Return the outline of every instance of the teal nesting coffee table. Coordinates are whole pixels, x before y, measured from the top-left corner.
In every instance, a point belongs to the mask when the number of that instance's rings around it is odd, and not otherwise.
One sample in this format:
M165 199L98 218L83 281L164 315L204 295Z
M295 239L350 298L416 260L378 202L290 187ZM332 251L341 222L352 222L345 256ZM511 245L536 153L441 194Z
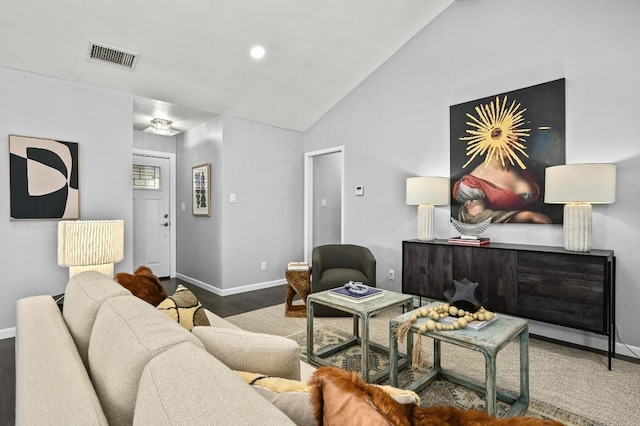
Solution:
M464 329L448 331L428 331L421 333L425 336L433 339L433 367L430 372L408 386L407 389L418 392L439 377L461 385L479 392L484 392L486 400L486 412L491 415L495 415L497 398L512 405L506 416L517 416L525 413L529 403L528 325L526 320L520 318L499 314L496 320L480 330ZM485 383L476 382L450 371L444 370L441 366L441 342L449 343L480 352L484 355L486 368L485 373ZM507 391L497 390L496 377L496 358L499 351L515 338L519 338L520 366L520 395ZM398 371L401 367L398 363L398 344L394 331L401 324L412 317L413 310L390 320L390 343L389 347L390 359L390 367L389 380L391 386L398 387ZM426 322L428 318L418 318L412 325L407 337L407 349L409 355L413 344L413 333L418 333L420 326ZM439 306L444 302L434 302L422 308L427 308Z
M327 290L307 295L307 361L315 366L331 365L323 359L354 345L361 345L361 376L367 383L375 383L387 377L390 371L382 371L370 376L369 365L369 349L388 356L389 349L369 341L369 323L372 316L383 311L394 307L403 306L405 311L413 309L413 296L403 294L391 291L383 290L383 296L360 302L356 302L335 297L330 294L331 290ZM327 306L349 313L353 315L353 337L339 344L320 349L316 354L314 350L314 308L316 304ZM404 366L411 362L409 358L403 356L399 358L396 350L396 365ZM359 335L359 324L362 320L362 336Z

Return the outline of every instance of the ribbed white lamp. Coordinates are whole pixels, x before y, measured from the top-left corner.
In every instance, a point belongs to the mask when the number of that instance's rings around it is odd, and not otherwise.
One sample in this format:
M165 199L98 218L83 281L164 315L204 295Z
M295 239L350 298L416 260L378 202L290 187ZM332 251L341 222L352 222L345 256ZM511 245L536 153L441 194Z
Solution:
M587 163L553 166L545 169L545 191L544 202L550 204L565 204L563 224L564 248L569 251L586 252L591 249L592 221L592 204L607 204L615 202L616 178L616 166L612 164Z
M124 222L120 220L78 220L76 221L59 221L58 226L58 264L65 267L69 267L69 279L78 273L89 270L95 270L111 278L114 276L114 264L123 260L124 254Z
M406 179L406 205L418 205L417 236L417 240L430 241L435 240L434 229L434 223L435 205L447 205L449 201L449 179L444 177L414 177Z

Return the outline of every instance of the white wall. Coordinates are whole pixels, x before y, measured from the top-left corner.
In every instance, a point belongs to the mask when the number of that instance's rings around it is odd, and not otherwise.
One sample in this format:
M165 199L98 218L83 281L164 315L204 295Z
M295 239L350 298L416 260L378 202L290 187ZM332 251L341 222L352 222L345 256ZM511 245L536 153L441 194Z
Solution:
M185 201L187 210L178 212L177 238L178 242L177 276L221 295L232 294L284 283L283 277L287 262L302 259L303 183L302 160L302 135L298 132L281 129L231 117L226 116L217 118L179 136L177 142L178 184L178 206ZM212 164L212 217L194 217L191 212L191 167L208 162ZM228 197L233 192L236 196L237 203L230 204ZM267 261L267 271L260 270L262 261Z
M224 173L222 194L223 218L222 240L223 288L250 288L255 284L265 286L284 282L284 272L288 262L303 259L303 157L301 133L226 116L224 120ZM237 203L229 203L229 193L236 193ZM267 271L260 270L262 261L267 261Z
M152 134L133 130L133 148L147 151L151 151L171 153L176 153L176 136L167 136Z
M308 131L304 135L305 153L336 145L345 145L345 242L369 246L378 260L378 281L387 283L387 269L401 270L401 241L416 236L416 207L405 205L405 178L417 175L449 176L449 107L455 104L566 77L566 163L591 162L610 162L618 164L618 187L616 204L594 207L593 248L614 249L617 257L617 317L620 340L637 348L640 344L640 336L632 316L640 304L640 260L637 247L640 231L637 220L640 207L640 146L635 125L640 113L638 71L640 67L640 28L636 21L640 13L640 2L629 0L606 1L602 0L461 0L455 2ZM492 241L562 246L561 225L510 225L494 225L485 233ZM554 327L536 328L554 338L569 332L573 341L604 349L606 345L601 337ZM436 208L436 232L440 239L456 234L448 222L449 206ZM355 197L351 189L360 183L366 187L365 197ZM397 273L393 288L400 291L402 278ZM618 350L624 353L627 349L619 345Z
M223 172L222 145L223 141L222 118L218 117L182 134L177 135L177 210L176 214L177 256L176 272L178 277L200 285L219 294L222 278L221 254L222 246L222 215L221 196ZM211 216L193 216L192 211L192 167L206 163L211 163ZM183 202L186 210L180 209Z
M49 138L79 143L80 210L82 219L125 219L125 259L116 266L116 270L130 271L132 266L132 236L130 230L132 215L131 164L132 142L132 95L117 91L103 89L0 67L0 140L7 144L9 134ZM12 221L9 217L9 157L7 145L0 151L0 169L4 174L0 188L0 203L4 217L0 217L0 255L3 276L2 297L0 301L0 338L7 337L15 326L15 305L19 298L41 294L57 295L63 292L68 279L68 270L57 265L57 220Z

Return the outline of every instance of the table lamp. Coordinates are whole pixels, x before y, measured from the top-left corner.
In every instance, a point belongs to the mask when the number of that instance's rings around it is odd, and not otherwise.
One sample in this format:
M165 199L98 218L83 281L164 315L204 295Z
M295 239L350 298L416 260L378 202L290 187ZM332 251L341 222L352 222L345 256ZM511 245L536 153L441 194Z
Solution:
M612 164L604 164L588 163L586 164L576 164L552 166L545 169L545 191L544 202L551 204L564 204L564 216L563 223L564 245L565 250L579 252L588 252L591 248L592 222L592 204L607 204L615 202L616 176L616 166Z
M65 267L69 267L69 278L81 272L89 270L95 270L111 278L114 276L114 264L123 260L124 254L124 220L78 220L76 221L59 221L58 226L58 264Z
M406 180L406 205L418 205L417 236L417 240L427 241L431 241L435 239L434 230L434 221L435 205L447 205L449 201L449 179L444 177L411 177Z

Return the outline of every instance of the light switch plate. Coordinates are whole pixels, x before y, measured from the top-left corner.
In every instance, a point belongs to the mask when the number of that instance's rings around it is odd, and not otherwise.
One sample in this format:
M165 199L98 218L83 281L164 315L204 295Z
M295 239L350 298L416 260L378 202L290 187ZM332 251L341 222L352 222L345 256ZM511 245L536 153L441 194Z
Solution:
M355 189L355 195L358 196L363 196L364 194L364 186L356 186Z

